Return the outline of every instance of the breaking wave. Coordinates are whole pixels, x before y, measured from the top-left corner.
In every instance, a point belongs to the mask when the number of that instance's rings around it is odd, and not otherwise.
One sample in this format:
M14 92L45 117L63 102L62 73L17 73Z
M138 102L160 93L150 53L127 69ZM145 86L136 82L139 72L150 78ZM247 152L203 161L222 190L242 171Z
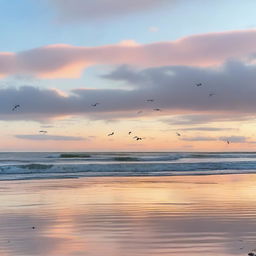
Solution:
M96 164L89 163L83 164L37 164L13 165L5 165L0 167L0 180L13 180L36 179L65 178L96 177L110 177L117 176L115 177L126 176L162 176L185 175L208 175L219 174L256 173L256 161L241 161L233 162L225 161L216 163L210 162L188 163L152 163L140 162L126 163L128 162L120 163L120 162L105 164L100 163Z

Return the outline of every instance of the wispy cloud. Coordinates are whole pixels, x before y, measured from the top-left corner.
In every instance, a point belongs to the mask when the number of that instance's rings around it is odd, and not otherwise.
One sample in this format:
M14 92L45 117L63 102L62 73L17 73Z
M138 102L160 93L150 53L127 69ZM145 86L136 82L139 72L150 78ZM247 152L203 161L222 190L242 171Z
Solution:
M183 137L182 140L187 141L215 141L219 139L214 137L201 136L197 136L195 137Z
M185 137L181 138L182 140L187 141L228 141L232 143L252 143L249 139L248 137L242 136L227 136L217 137L199 136L195 136L191 137Z
M251 142L247 139L249 139L248 137L240 136L223 136L218 139L224 141L229 141L233 143L249 143Z
M53 128L55 126L53 125L41 125L41 128Z
M208 132L223 131L237 130L239 129L231 128L226 128L210 127L195 127L191 128L183 128L178 130L183 131L204 131ZM177 130L176 128L175 130Z
M252 120L256 117L254 113L249 113L246 115L240 113L236 113L235 110L232 114L230 113L207 113L209 114L201 113L179 115L171 116L173 117L167 119L163 119L163 122L167 123L171 125L196 125L207 124L217 122L226 122L247 121ZM235 126L234 129L238 129ZM186 128L189 129L191 128Z
M246 30L244 31L237 31L207 34L191 36L174 41L166 42L159 42L150 44L140 45L133 44L133 45L122 44L101 46L97 47L79 47L68 45L51 45L22 52L16 53L6 53L0 52L0 75L5 76L17 74L30 75L34 75L43 78L62 78L79 77L81 73L85 68L99 64L104 65L121 65L126 64L141 67L153 67L179 65L206 67L220 65L230 59L236 59L250 62L255 59L256 30Z
M15 135L16 138L28 140L38 140L42 141L46 140L57 141L81 141L86 139L82 137L71 136L67 136L53 135L34 135L28 134L30 135Z

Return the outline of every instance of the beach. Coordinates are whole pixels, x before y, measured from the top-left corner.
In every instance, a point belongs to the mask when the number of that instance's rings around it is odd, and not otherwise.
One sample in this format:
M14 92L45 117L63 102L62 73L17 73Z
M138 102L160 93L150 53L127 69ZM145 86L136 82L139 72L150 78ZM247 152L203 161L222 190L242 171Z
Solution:
M112 256L149 255L155 256L186 255L194 256L199 255L215 256L244 255L256 247L256 174L239 174L235 175L178 176L168 177L91 177L76 179L22 180L0 182L0 256L93 256L108 255Z
M246 256L256 256L256 47L256 24L255 20L256 0L233 1L229 0L131 0L14 0L1 2L0 15L1 33L0 54L0 256Z

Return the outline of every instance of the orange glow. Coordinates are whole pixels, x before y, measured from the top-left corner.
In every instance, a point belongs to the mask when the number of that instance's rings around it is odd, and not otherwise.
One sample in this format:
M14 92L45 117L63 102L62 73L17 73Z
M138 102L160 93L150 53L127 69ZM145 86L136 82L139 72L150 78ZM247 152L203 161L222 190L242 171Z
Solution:
M153 117L134 119L121 120L118 122L106 122L99 120L90 120L77 117L59 116L50 120L53 127L47 130L49 135L73 136L77 136L85 138L85 140L77 141L54 141L54 144L50 141L45 141L27 140L15 138L13 134L17 134L16 126L19 126L19 134L37 134L40 129L40 124L33 122L16 122L10 123L2 122L2 131L0 137L1 140L0 151L61 151L227 151L255 151L256 147L256 143L249 143L254 141L255 134L254 133L255 121L251 121L241 126L239 122L216 122L209 125L211 127L224 127L239 128L239 129L223 131L183 131L182 128L189 128L186 126L174 126L157 119ZM229 145L225 141L217 139L220 137L227 137L232 135L243 136L246 134L249 142L238 143L232 141ZM185 140L186 138L201 137L201 136L216 139L207 141L193 141ZM134 133L131 134L146 138L138 142L128 135L129 130ZM110 138L106 135L114 130L116 135ZM177 131L181 133L181 138L176 135Z
M90 66L90 64L88 62L84 61L80 61L76 62L70 63L69 64L61 68L49 72L39 73L39 77L42 78L47 79L66 78L78 78L80 77L82 72L85 68Z

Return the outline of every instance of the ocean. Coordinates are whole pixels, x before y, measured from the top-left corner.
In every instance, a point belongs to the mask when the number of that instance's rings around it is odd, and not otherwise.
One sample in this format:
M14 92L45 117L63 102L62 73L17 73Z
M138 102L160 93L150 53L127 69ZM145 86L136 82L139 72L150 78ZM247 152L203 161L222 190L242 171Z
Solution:
M0 153L0 180L7 180L53 179L75 178L88 177L107 177L160 176L208 175L233 174L256 173L256 152L239 153L233 152L226 153L221 152L215 153L196 153L188 152L184 153L172 152L157 152L145 153L141 152L125 153L120 152L110 153L95 153L90 152L86 153L56 153L48 152L41 153L32 152L20 153Z

